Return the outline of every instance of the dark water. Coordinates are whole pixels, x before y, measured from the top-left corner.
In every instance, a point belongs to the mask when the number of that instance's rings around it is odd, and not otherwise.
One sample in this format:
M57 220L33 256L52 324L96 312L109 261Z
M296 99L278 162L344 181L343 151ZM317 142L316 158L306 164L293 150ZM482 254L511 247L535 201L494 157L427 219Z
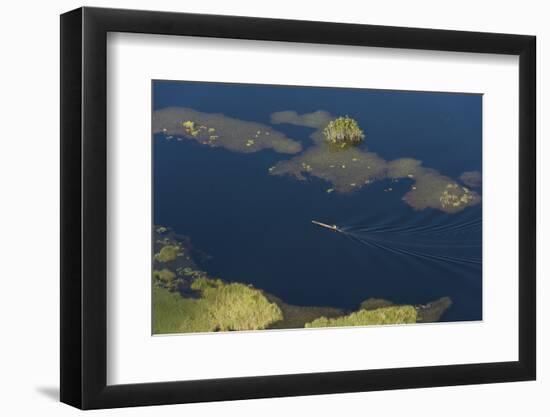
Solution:
M398 303L419 304L449 295L454 303L442 319L448 321L481 319L482 305L481 266L475 263L445 261L439 258L481 258L481 228L460 226L480 222L482 209L480 204L452 215L431 209L416 211L400 200L410 187L408 180L392 184L393 192L384 192L390 181L379 181L352 194L325 193L330 184L314 178L304 183L290 177L269 176L267 170L278 161L292 157L269 151L244 154L203 146L193 141L165 141L162 134L154 136L154 223L171 227L180 234L189 236L196 247L213 257L199 266L224 280L250 283L294 305L322 305L354 309L367 297L385 298ZM170 82L154 82L154 110L170 106L190 107L198 111L220 113L239 119L269 124L269 115L275 111L292 110L303 113L324 109L334 115L348 114L365 130L368 149L387 159L410 157L422 160L424 165L455 179L464 171L481 170L481 95L346 89L305 88ZM415 247L405 247L420 253L435 254L436 259L393 252L313 226L312 218L347 227L363 236L369 227L405 229L397 234L384 235L386 247L399 238L403 242L418 230L442 229L440 233L423 234ZM277 129L308 146L313 129L287 125L274 125Z

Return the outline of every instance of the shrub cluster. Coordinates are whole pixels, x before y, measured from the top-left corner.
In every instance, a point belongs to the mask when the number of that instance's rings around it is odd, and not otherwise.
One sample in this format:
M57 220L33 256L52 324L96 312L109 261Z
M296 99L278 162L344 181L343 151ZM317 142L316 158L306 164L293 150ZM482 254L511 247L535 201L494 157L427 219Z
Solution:
M200 298L185 298L177 293L170 293L165 288L154 287L154 333L202 332L215 331L254 330L265 329L270 324L283 319L281 309L274 303L269 302L261 291L247 285L239 283L226 283L221 280L202 276L195 279L191 285L192 290L200 292Z
M159 253L155 254L155 259L160 262L167 262L174 261L181 252L181 250L179 246L175 245L167 245L162 247Z
M323 133L327 142L334 145L338 145L342 147L349 145L356 145L360 143L364 140L365 136L355 120L347 116L343 116L329 122L328 125L324 128Z

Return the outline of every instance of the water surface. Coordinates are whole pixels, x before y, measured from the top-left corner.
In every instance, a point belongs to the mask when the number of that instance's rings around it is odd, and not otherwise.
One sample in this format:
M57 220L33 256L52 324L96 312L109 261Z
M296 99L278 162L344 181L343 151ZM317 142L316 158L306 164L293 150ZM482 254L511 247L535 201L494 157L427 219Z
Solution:
M377 181L352 193L326 193L331 184L314 177L300 182L291 176L269 176L269 168L293 156L268 150L248 154L204 146L192 140L167 140L163 133L153 135L154 157L154 224L168 226L181 235L189 236L194 246L212 257L197 261L202 269L227 281L250 283L291 304L310 306L328 306L356 310L360 302L370 297L384 298L400 304L422 304L448 295L454 302L441 319L445 321L480 320L482 311L482 280L480 264L445 261L441 258L481 259L481 227L476 227L481 217L482 205L478 204L453 214L432 208L416 211L402 200L413 182L405 179L394 182L388 179ZM387 160L405 157L419 159L426 166L456 180L464 171L481 171L481 99L480 95L347 89L280 87L233 84L170 82L154 82L153 96L154 111L169 107L187 107L204 113L221 113L228 117L270 125L270 114L289 109L303 114L322 109L334 115L348 115L357 121L367 135L363 147ZM341 226L360 236L376 239L399 251L393 252L311 225L313 219ZM271 125L306 148L312 145L311 133L316 129L285 124ZM433 255L437 258L408 255L398 249ZM440 228L440 233L417 234L435 229ZM400 239L401 246L390 243Z

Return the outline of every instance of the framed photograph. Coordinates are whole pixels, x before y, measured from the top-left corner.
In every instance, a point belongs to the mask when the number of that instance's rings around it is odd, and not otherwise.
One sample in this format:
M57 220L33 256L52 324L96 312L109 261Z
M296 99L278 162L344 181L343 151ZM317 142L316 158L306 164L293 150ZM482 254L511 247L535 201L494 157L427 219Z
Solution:
M533 380L536 374L535 255L535 37L530 36L162 12L83 8L61 15L61 239L61 401L85 409Z

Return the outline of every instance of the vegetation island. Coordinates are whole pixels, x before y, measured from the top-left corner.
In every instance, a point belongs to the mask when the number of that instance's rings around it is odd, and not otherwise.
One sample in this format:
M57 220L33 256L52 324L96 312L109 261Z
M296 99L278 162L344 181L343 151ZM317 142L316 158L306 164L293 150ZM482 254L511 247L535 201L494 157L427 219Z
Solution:
M281 132L276 131L269 126L259 123L240 120L223 115L200 112L189 108L177 107L171 107L153 112L152 129L154 133L163 133L168 140L180 141L184 139L195 141L199 144L215 148L220 147L231 151L245 153L253 153L266 149L270 149L277 153L288 154L294 154L300 152L302 148L300 142L289 138Z
M476 171L463 173L459 179L462 184L440 173L436 170L423 166L421 161L411 158L401 158L387 161L375 153L368 150L364 145L365 134L356 121L348 116L335 118L327 112L321 111L300 115L292 111L272 113L271 120L273 124L290 124L310 127L316 129L310 136L314 144L291 159L278 162L268 170L271 175L290 175L304 182L310 177L317 177L332 184L325 192L352 193L375 182L384 180L392 182L405 181L410 185L409 191L403 196L403 201L417 210L433 208L450 213L454 213L481 202L481 195L467 187L477 186L481 185L481 174ZM385 191L393 191L390 186Z
M409 190L401 199L416 210L434 208L447 213L454 213L480 203L481 195L471 189L481 187L481 173L474 171L466 171L456 180L444 175L433 169L422 165L422 161L409 158L400 158L388 161L368 150L365 144L365 134L355 119L348 116L335 117L328 112L319 110L311 113L299 114L293 111L282 111L271 114L271 125L288 124L313 128L314 132L309 136L314 143L303 151L301 143L264 124L240 120L220 114L206 113L183 107L170 107L153 112L153 133L163 133L166 140L192 140L202 145L223 148L233 152L252 154L262 150L269 150L283 154L296 154L291 158L280 161L268 169L269 175L282 176L292 176L301 181L306 181L311 177L317 177L330 184L325 192L352 193L377 181L399 182L404 180L409 186ZM384 190L392 192L391 185Z

